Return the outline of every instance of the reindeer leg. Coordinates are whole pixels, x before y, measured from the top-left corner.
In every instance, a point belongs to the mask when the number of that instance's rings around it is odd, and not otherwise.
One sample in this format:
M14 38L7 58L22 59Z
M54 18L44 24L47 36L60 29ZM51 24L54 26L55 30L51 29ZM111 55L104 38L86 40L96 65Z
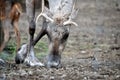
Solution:
M34 45L32 44L33 42L35 30L36 25L35 24L34 17L35 19L35 4L34 0L26 0L26 6L27 10L26 8L27 12L28 19L29 25L29 42L25 49L23 48L21 48L18 52L18 57L15 59L19 61L17 62L20 62L19 56L21 56L20 53L26 51L25 54L26 55L25 59L23 58L24 59L24 63L25 63L30 66L45 66L40 62L39 61L35 56L34 49ZM23 53L22 56L24 57Z
M15 60L16 58L16 62L17 64L25 62L24 63L30 66L43 66L43 64L39 62L39 60L35 57L34 53L35 55L34 50L34 45L32 44L34 36L35 30L35 22L33 21L31 22L29 22L29 43L27 44L23 44L19 50L18 50Z
M42 37L43 36L46 34L46 30L47 24L45 18L44 18L43 22L43 26L41 30L35 39L36 40L33 40L32 35L31 36L30 41L32 41L32 43L30 43L31 47L30 54L31 52L31 56L34 56L34 47L32 46L36 46L35 45ZM34 66L35 65L44 66L43 64L39 62L40 63L33 62L35 63L33 65L32 61L30 64L27 65ZM35 60L38 62L38 60L35 56ZM26 59L26 62L28 62L28 59ZM31 34L32 34L33 33L29 33ZM32 25L32 24L31 23L31 25ZM30 32L30 31L29 30L29 32ZM29 45L29 47L30 47L30 46Z
M46 34L47 23L45 18L43 18L43 22L41 31L39 33L33 42L34 47L38 41Z

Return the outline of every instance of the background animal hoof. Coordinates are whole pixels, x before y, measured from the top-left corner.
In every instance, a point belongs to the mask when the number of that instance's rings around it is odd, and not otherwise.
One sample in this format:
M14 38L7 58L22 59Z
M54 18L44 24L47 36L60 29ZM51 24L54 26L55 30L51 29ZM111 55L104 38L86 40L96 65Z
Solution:
M19 57L19 54L17 54L15 58L16 65L17 64L19 64L24 62L24 60Z
M2 59L0 59L0 65L4 66L5 65L5 61Z

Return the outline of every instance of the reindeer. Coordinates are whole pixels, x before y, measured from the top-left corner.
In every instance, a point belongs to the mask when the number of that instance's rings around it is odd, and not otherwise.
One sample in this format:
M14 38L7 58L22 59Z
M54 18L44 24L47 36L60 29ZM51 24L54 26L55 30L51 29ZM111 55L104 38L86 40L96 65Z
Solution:
M0 26L2 30L0 31L3 31L4 37L3 42L1 42L0 47L0 53L2 51L9 39L9 26L12 25L14 29L16 37L17 45L17 49L19 49L20 45L20 32L18 27L18 23L20 16L20 15L22 12L22 8L20 3L10 0L0 0L0 24L1 22Z
M16 35L17 45L17 50L20 46L20 34L18 26L18 22L20 15L22 12L22 8L20 4L20 3L17 2L12 0L0 0L0 53L4 48L9 39L9 26L12 25L14 29ZM0 60L0 64L4 64L5 63L1 58Z
M49 51L48 51L49 53L46 59L46 66L50 68L52 67L56 67L57 68L61 67L61 55L65 47L67 40L68 39L70 30L69 29L70 26L73 25L77 26L77 24L76 23L72 21L75 17L77 15L78 9L75 9L75 2L72 1L74 0L48 0L49 5L47 8L45 5L46 1L42 0L42 11L35 20L35 4L34 0L26 0L26 7L28 19L29 25L29 33L30 37L29 39L29 43L27 44L22 45L21 49L18 51L18 55L16 57L16 63L19 63L24 62L30 66L44 66L44 64L40 62L39 61L35 56L34 53L34 47L41 38L45 35L47 35L49 40L49 48L48 46ZM40 17L44 18L43 19L42 29L41 30L36 38L34 40L35 27L37 22Z

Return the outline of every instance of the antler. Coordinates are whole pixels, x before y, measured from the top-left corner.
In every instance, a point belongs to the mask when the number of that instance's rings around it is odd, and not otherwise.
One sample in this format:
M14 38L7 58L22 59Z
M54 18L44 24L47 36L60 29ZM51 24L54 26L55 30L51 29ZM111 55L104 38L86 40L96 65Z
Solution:
M77 26L79 25L75 22L71 20L74 19L76 16L79 10L80 9L75 9L75 2L74 2L71 15L70 15L68 20L63 23L63 25L67 25L72 24L76 26ZM76 1L77 0L75 0L75 1Z
M40 16L41 17L42 16L49 20L49 21L54 22L54 20L46 15L44 12L44 6L45 8L44 1L45 0L42 0L42 12L38 15L36 19L36 24Z
M79 25L75 22L73 22L73 21L69 19L70 20L65 21L63 24L63 25L67 25L72 24L76 26L77 26Z

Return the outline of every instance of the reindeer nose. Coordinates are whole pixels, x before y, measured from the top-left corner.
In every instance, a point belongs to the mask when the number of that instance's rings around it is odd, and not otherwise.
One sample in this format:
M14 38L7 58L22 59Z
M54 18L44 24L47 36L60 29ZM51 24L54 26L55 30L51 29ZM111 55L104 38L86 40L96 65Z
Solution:
M61 19L60 18L56 18L56 23L60 24L61 23Z
M63 18L61 17L58 17L54 18L55 23L58 25L62 25L63 22Z

